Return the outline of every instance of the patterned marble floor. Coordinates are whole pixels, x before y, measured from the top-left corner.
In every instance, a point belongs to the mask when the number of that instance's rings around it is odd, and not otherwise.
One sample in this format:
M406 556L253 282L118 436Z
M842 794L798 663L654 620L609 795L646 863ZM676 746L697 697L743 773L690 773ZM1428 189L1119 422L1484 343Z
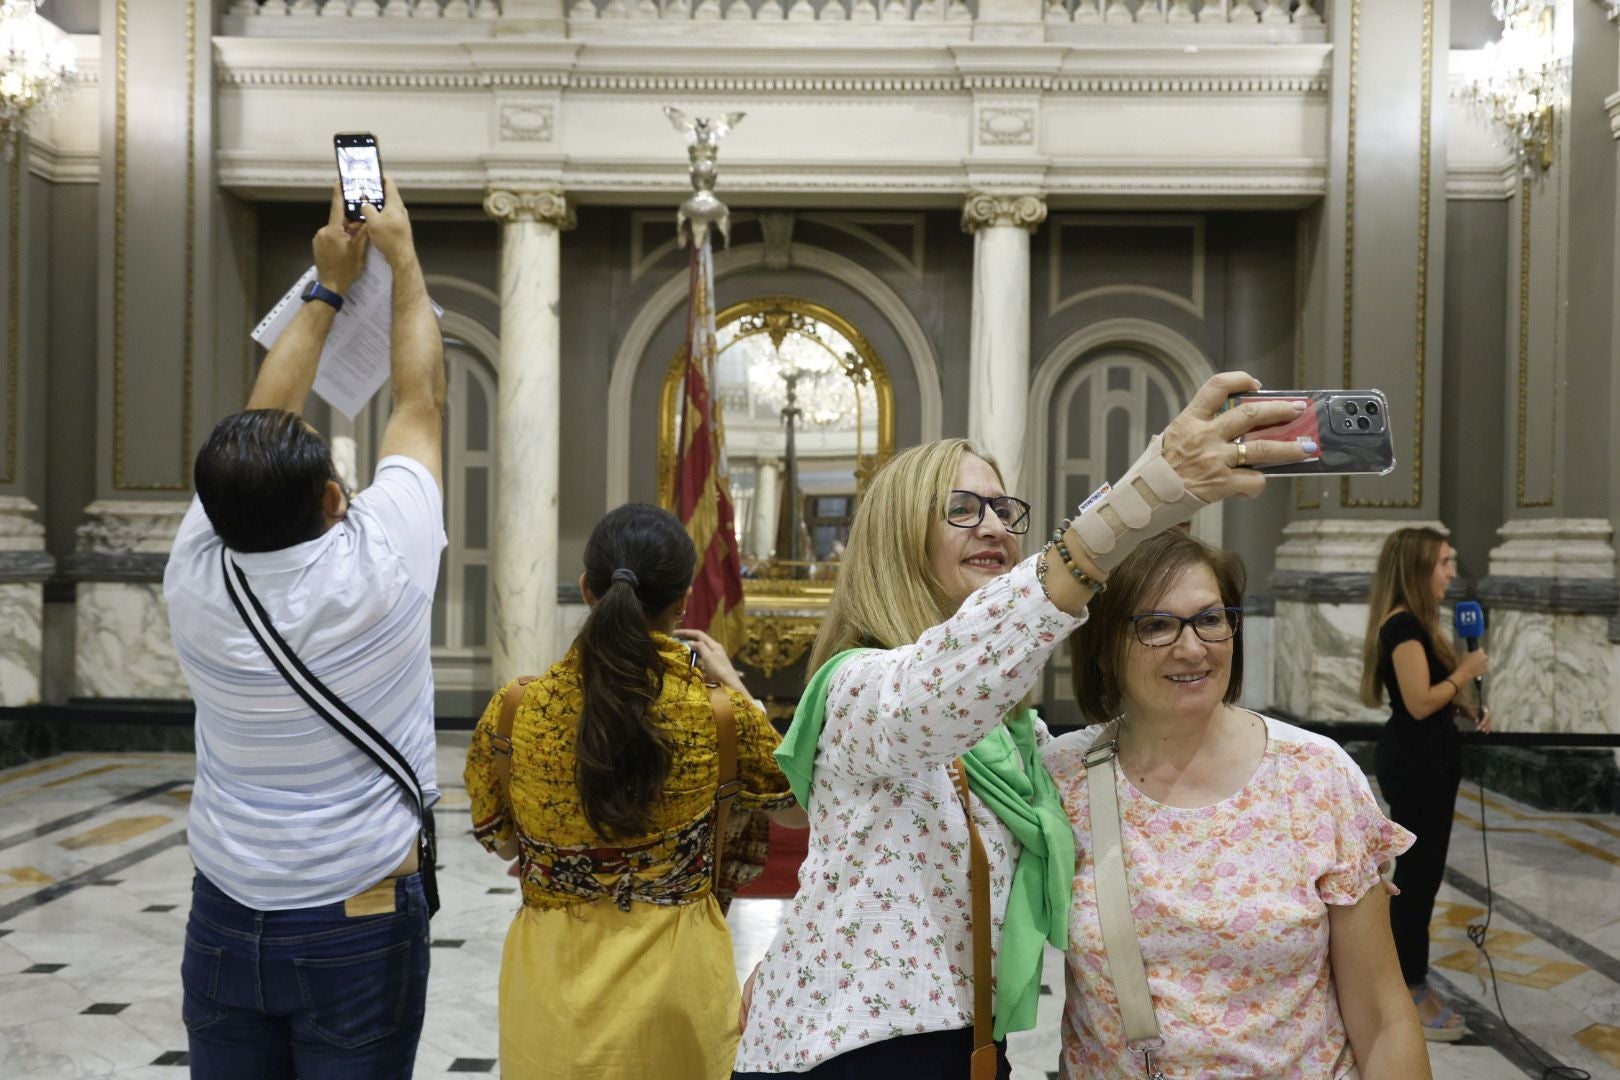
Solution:
M179 1017L178 974L190 875L183 825L193 764L188 754L63 755L0 773L0 1078L52 1080L96 1076L170 1078L185 1075L185 1034ZM1497 1019L1486 971L1464 930L1482 915L1486 870L1480 844L1478 789L1466 784L1454 828L1448 879L1435 920L1434 965L1475 1033L1459 1045L1430 1045L1435 1076L1441 1080L1504 1080L1542 1074L1531 1054L1581 1068L1602 1080L1620 1080L1620 820L1610 816L1548 814L1488 793L1486 802L1496 903L1489 941L1504 1007L1533 1051L1520 1047ZM415 1072L421 1078L467 1073L496 1076L496 984L503 933L518 900L501 864L483 854L466 834L466 797L458 785L466 736L444 735L440 744L443 911L435 920L428 1017ZM1049 952L1039 1028L1012 1040L1015 1080L1044 1080L1056 1066L1061 980L1058 956ZM732 912L738 970L746 972L774 932L781 901L744 901Z

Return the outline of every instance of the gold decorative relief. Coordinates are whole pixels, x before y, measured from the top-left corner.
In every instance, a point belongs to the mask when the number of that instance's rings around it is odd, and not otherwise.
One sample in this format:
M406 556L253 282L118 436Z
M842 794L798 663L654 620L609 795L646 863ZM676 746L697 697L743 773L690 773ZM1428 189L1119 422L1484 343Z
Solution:
M801 616L757 614L750 610L747 640L736 658L739 663L755 669L767 678L794 665L806 656L813 645L820 628L820 616Z

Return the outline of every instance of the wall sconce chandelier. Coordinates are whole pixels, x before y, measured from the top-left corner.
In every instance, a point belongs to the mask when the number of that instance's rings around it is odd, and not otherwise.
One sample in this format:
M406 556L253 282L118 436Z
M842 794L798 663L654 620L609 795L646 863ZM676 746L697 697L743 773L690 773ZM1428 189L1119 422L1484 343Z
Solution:
M1527 171L1534 167L1547 170L1553 162L1554 111L1565 92L1569 67L1567 57L1562 54L1553 31L1555 0L1492 0L1492 13L1505 24L1501 38L1485 46L1479 71L1468 82L1462 94L1477 105L1495 125L1507 131L1513 148Z
M74 48L70 37L37 13L38 0L0 0L0 137L4 137L9 149L26 128L31 117L38 115L75 72Z

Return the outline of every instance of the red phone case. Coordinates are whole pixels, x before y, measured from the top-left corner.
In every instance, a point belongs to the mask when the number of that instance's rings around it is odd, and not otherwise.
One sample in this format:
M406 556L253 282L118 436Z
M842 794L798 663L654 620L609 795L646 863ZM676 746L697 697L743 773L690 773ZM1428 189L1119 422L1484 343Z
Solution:
M1318 412L1311 398L1261 397L1240 396L1234 399L1236 404L1252 401L1259 403L1272 403L1282 401L1303 401L1306 407L1291 422L1255 429L1241 437L1239 441L1294 441L1301 438L1307 438L1315 442L1320 450L1321 440Z

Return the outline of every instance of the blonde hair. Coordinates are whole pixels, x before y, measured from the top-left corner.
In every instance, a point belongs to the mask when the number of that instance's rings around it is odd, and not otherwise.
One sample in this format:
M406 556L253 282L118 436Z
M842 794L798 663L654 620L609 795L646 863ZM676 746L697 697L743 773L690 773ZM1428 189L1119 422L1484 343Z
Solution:
M1439 630L1439 603L1433 592L1433 575L1447 537L1427 526L1397 529L1382 545L1373 577L1368 606L1368 620L1362 651L1361 701L1368 706L1378 707L1384 699L1384 688L1378 672L1380 627L1396 607L1403 607L1417 618L1427 634L1436 655L1449 670L1456 665L1455 652L1450 642Z
M986 462L1001 480L995 461L963 438L941 440L914 447L896 456L873 477L856 512L832 595L807 667L808 678L835 654L853 647L894 648L914 643L924 632L953 615L957 605L947 594L932 570L930 542L955 482L963 455L972 455Z

